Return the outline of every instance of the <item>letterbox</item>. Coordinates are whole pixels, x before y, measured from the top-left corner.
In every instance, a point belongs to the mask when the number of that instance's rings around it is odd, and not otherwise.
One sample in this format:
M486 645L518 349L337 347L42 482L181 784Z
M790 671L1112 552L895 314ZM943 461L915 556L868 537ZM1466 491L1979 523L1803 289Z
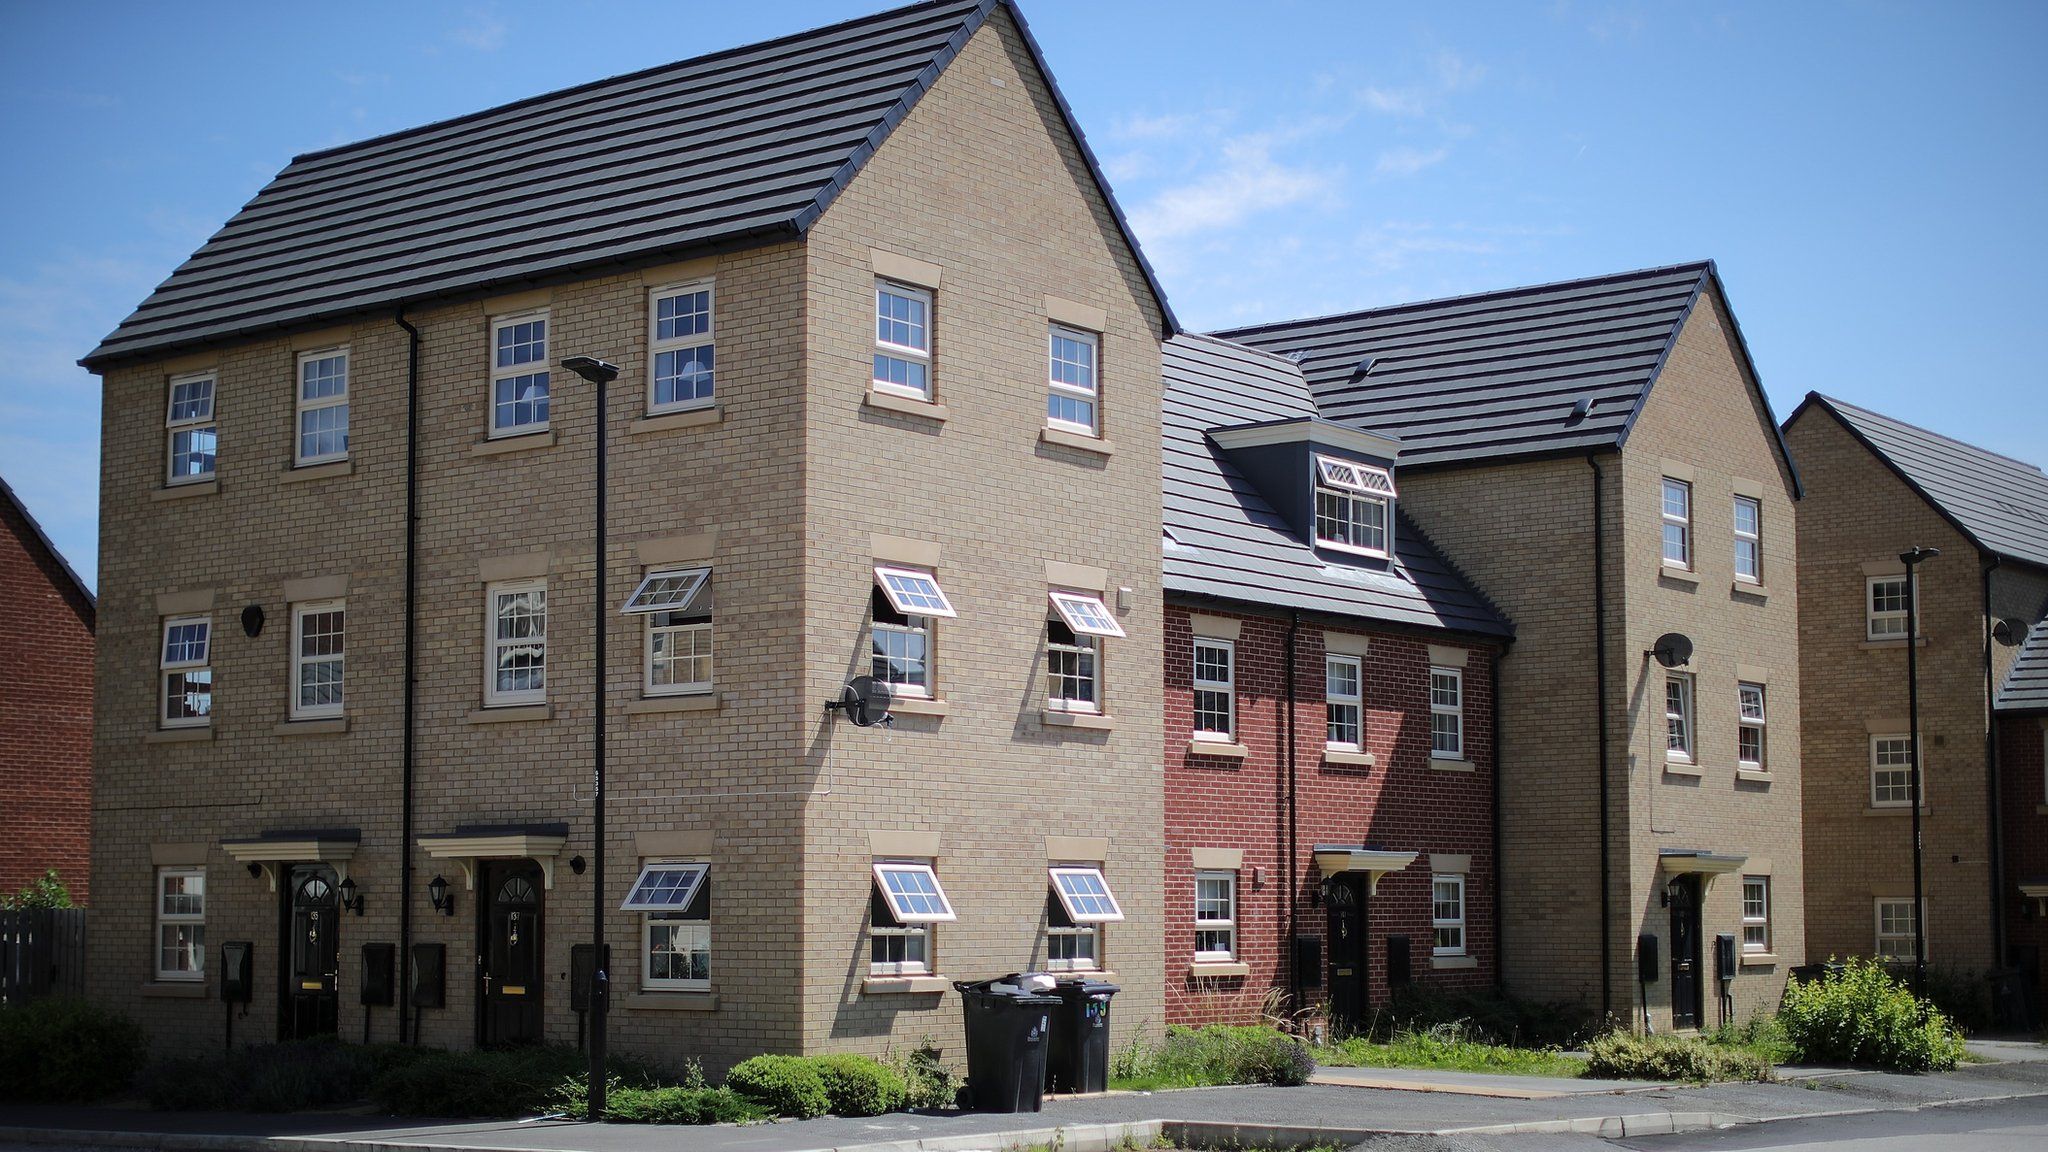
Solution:
M253 993L253 943L245 941L229 941L221 945L221 999L231 1003L250 1003Z

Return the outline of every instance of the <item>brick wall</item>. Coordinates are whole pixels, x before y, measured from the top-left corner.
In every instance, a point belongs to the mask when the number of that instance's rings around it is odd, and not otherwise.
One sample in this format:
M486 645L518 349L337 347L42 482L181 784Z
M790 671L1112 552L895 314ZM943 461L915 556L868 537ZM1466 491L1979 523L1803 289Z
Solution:
M2003 850L2005 865L2006 890L2001 895L2006 925L2009 965L2033 969L2037 999L2048 992L2048 909L2022 895L2018 885L2048 883L2048 749L2048 718L2033 716L2002 716L1999 720L1999 743Z
M1312 849L1318 842L1420 853L1407 869L1384 876L1368 904L1368 993L1374 1004L1386 999L1386 937L1408 935L1415 981L1448 990L1492 986L1495 955L1492 835L1493 750L1489 675L1490 647L1451 642L1464 654L1466 761L1471 770L1431 767L1429 703L1430 640L1354 627L1336 630L1363 640L1365 750L1378 761L1370 767L1326 763L1325 629L1319 621L1302 625L1296 634L1294 711L1297 835L1291 868L1286 853L1287 620L1253 612L1173 602L1166 608L1166 779L1165 956L1169 1023L1253 1023L1270 994L1290 988L1287 889L1294 884L1297 932L1327 941L1327 918ZM1235 622L1236 739L1248 750L1242 758L1193 754L1192 645L1200 617ZM1193 966L1195 849L1241 849L1237 916L1238 960L1250 970L1243 976L1199 976ZM1432 854L1467 856L1467 967L1434 967L1430 907ZM1327 996L1327 974L1308 990L1300 1007L1311 1007Z
M94 640L91 605L78 593L61 564L50 556L11 500L0 499L0 645L10 672L8 689L0 695L0 893L9 896L54 867L78 904L90 898L92 672Z

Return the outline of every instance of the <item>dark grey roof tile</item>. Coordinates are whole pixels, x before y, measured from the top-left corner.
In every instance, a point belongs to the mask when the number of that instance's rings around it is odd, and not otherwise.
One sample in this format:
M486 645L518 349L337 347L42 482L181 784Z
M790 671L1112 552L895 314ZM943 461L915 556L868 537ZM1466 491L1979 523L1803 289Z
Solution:
M2017 712L2048 711L2048 619L2033 624L2024 641L2019 655L2000 688L1995 701L1995 710Z

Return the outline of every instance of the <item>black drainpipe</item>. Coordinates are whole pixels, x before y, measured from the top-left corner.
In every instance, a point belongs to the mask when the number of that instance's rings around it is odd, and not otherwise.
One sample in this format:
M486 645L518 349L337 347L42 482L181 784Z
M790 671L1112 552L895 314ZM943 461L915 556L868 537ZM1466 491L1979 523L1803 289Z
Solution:
M1602 1012L1603 1020L1611 1011L1612 965L1610 803L1609 726L1605 708L1608 691L1607 650L1605 610L1603 473L1596 456L1589 453L1587 460L1592 470L1593 557L1596 646L1596 716L1599 765L1600 913Z
M1502 712L1499 692L1501 651L1495 650L1489 658L1489 706L1492 782L1490 839L1492 856L1491 885L1493 932L1493 966L1496 989L1504 986L1504 904L1502 896L1503 872L1501 822L1502 807L1501 788L1501 770Z
M1285 946L1288 957L1290 1004L1298 1010L1302 990L1298 951L1295 941L1299 929L1297 902L1297 782L1296 759L1296 652L1300 616L1298 610L1291 610L1285 649L1286 677L1285 788L1286 822L1284 841L1288 937Z
M409 1011L412 925L415 758L414 738L415 716L416 551L418 522L417 463L419 330L405 318L405 307L401 303L394 319L408 336L406 471L406 497L402 736L402 802L399 975L398 988L398 1040L406 1041ZM417 1027L410 1035L417 1044Z
M1992 573L2000 564L1994 555L1982 567L1984 646L1983 656L1985 693L1987 787L1990 832L1989 845L1991 920L1993 939L1993 969L2006 967L2006 931L2003 907L2002 806L1997 715L1994 708L1993 639L1991 632L1996 623L1992 615Z

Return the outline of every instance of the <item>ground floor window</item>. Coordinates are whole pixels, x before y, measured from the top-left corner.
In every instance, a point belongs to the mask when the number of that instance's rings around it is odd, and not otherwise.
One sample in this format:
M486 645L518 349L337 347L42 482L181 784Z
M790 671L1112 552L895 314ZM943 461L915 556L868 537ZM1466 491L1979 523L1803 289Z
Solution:
M161 868L156 875L157 959L156 974L160 980L203 980L206 955L204 916L205 912L205 874L202 868Z
M931 860L886 860L873 863L874 886L870 904L870 974L874 976L901 976L929 974L932 970L932 925L957 919Z
M1742 947L1744 952L1767 953L1770 949L1770 921L1769 876L1748 876L1743 878L1742 899Z
M1435 874L1432 881L1432 908L1433 954L1440 956L1465 955L1465 876L1458 874Z
M1236 872L1223 870L1197 871L1195 882L1195 934L1194 959L1198 962L1229 962L1235 959L1236 904L1235 900Z
M1876 934L1875 953L1880 959L1909 961L1915 959L1915 921L1913 905L1911 899L1879 898L1875 901Z

